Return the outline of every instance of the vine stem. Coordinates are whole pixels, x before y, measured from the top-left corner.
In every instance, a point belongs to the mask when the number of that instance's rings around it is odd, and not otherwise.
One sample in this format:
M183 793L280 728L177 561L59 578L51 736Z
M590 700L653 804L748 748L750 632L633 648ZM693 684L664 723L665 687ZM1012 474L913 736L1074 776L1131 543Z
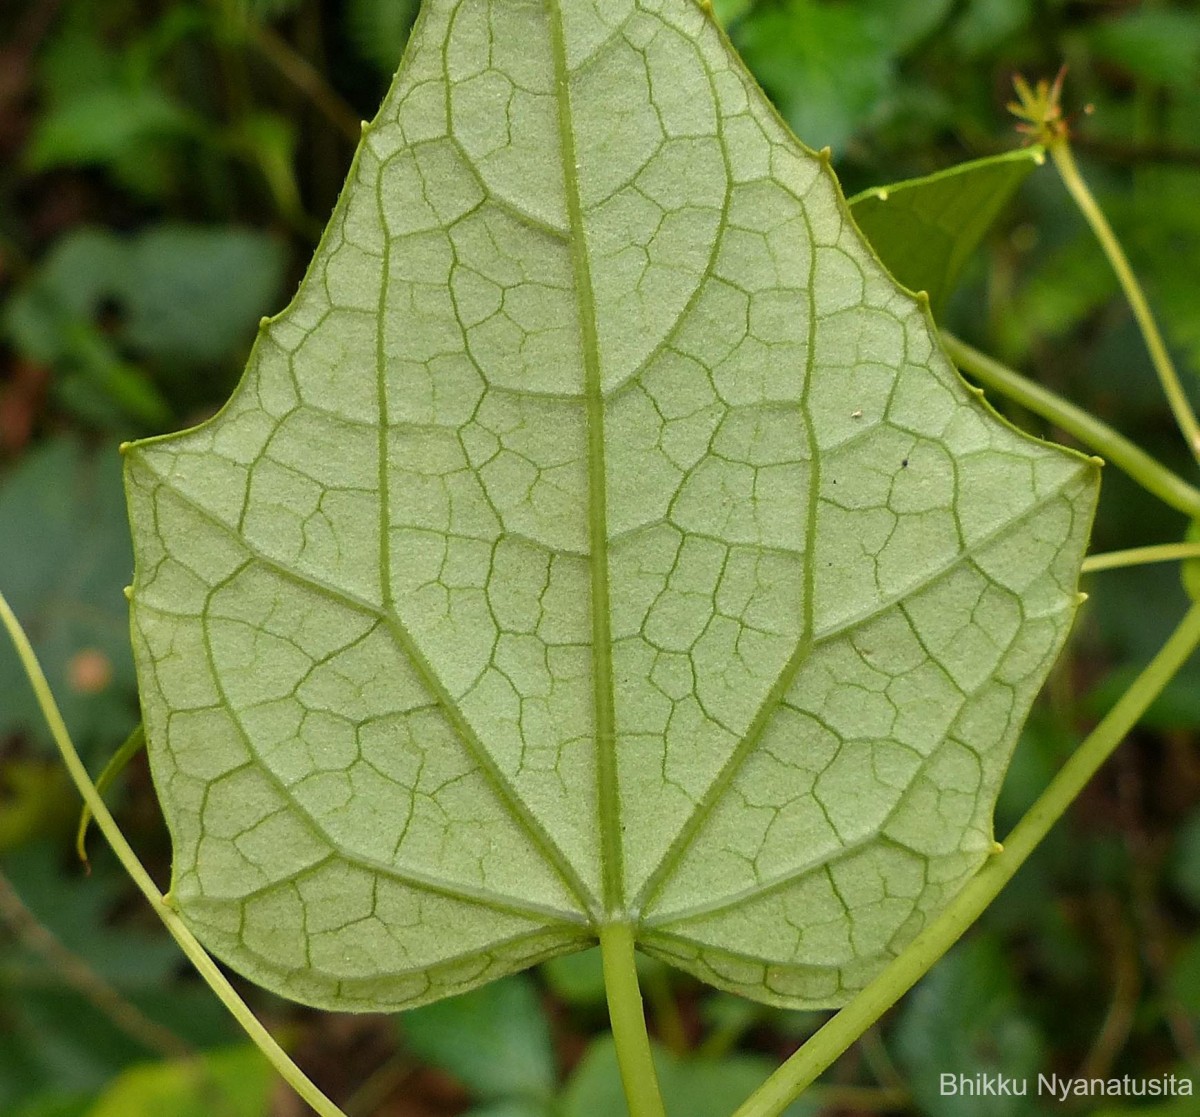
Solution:
M346 101L341 98L325 80L318 69L292 48L290 44L269 26L257 25L246 29L252 43L266 60L316 107L351 144L357 146L362 137L362 121Z
M123 771L133 757L145 748L145 736L143 724L139 722L124 742L113 755L93 784L96 793L102 797L107 789ZM92 819L92 812L89 804L85 801L81 813L76 836L76 852L79 859L85 866L89 865L86 849L87 832Z
M1200 491L1128 439L1083 409L974 348L949 333L942 332L940 336L945 351L957 365L983 384L997 391L1060 427L1119 468L1149 492L1191 518L1200 518Z
M1088 735L1009 835L1008 840L951 902L948 907L875 978L793 1055L736 1112L733 1117L777 1117L802 1091L926 973L987 908L1200 643L1200 604L1194 604L1156 655L1093 731Z
M317 1087L291 1059L237 993L212 958L167 902L125 838L94 785L74 746L48 682L25 633L4 595L0 592L0 619L14 646L44 717L70 775L99 828L127 872L194 967L257 1047L296 1093L322 1117L345 1117L344 1113Z
M1142 289L1114 232L1079 171L1068 141L1063 135L1049 143L1047 149L1066 188L1095 234L1119 281L1140 329L1152 362L1177 423L1194 457L1200 462L1200 423L1187 397Z
M666 1117L652 1057L635 963L633 927L627 923L608 923L599 928L599 936L610 1021L622 1081L631 1117Z
M1200 559L1200 543L1189 542L1151 545L1111 552L1090 555L1083 560L1081 573L1088 574L1107 570L1168 561Z

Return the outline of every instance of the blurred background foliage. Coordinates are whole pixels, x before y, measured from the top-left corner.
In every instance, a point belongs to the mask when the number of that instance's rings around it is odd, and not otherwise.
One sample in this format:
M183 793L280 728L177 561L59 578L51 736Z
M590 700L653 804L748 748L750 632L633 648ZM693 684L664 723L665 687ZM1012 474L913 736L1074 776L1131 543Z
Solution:
M31 634L84 756L96 772L138 721L122 591L131 567L116 443L192 423L215 410L236 382L259 316L279 309L296 285L343 180L362 119L373 115L415 15L416 0L6 0L0 7L0 581ZM1179 679L975 930L879 1028L872 1029L790 1113L1022 1116L1049 1112L1045 1099L939 1097L939 1073L1192 1074L1200 1054L1200 670ZM1200 12L1193 3L1125 0L713 0L717 15L785 117L811 147L829 146L848 194L1014 147L1004 108L1013 72L1051 77L1065 61L1081 162L1147 287L1190 389L1200 389ZM0 1112L13 1117L287 1117L302 1112L239 1037L102 849L87 876L69 848L78 804L57 763L13 656L0 651ZM248 998L351 1117L619 1117L623 1112L596 957L586 953L401 1018L322 1016L247 989ZM1133 324L1102 255L1049 168L1029 175L945 307L944 321L963 337L1080 402L1178 468L1189 468ZM999 807L998 834L1009 828L1091 723L1153 652L1185 605L1175 569L1154 567L1094 576L1091 601L1024 735ZM671 1117L722 1117L820 1022L820 1015L780 1012L708 990L650 963L643 977ZM1178 539L1185 525L1110 468L1094 539L1097 550ZM122 824L160 881L170 854L143 760L137 759L113 791ZM1106 1117L1186 1117L1199 1103L1110 1103ZM1036 418L1009 410L1027 429L1053 436Z

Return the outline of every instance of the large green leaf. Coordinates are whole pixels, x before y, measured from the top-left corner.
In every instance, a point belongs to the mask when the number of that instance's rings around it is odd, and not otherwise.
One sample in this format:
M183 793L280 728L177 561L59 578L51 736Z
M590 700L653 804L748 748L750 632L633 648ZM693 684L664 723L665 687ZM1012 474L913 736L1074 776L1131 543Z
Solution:
M854 229L827 162L791 138L704 12L689 0L431 0L416 25L401 72L361 145L344 194L297 298L263 329L238 393L211 423L129 449L126 475L138 556L132 614L151 762L175 843L173 901L208 946L242 972L292 997L326 1006L378 1010L430 1001L590 943L605 920L632 921L642 948L725 988L789 1006L829 1005L863 986L990 855L992 804L1020 723L1068 628L1097 484L1094 464L1012 431L962 383L940 350L925 307L894 284Z

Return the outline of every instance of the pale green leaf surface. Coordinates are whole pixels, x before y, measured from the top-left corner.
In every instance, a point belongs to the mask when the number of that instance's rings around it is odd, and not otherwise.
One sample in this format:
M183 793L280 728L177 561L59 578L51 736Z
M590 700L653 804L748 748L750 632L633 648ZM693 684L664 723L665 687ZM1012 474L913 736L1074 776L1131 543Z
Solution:
M1040 148L1024 148L965 163L931 175L865 191L848 200L854 219L892 275L912 291L926 290L935 311L941 308L951 293L964 265L1022 182L1045 157Z
M634 921L641 948L730 990L797 1008L839 1002L875 975L990 854L992 804L1020 723L1068 628L1096 487L1095 465L1015 433L966 388L938 348L926 310L892 281L854 229L828 166L789 135L708 18L689 0L431 0L416 25L402 69L362 144L328 231L294 303L264 327L239 391L213 422L129 449L126 480L138 553L132 617L151 761L175 845L173 901L204 943L243 973L294 998L337 1008L394 1009L436 999L590 943L604 920Z

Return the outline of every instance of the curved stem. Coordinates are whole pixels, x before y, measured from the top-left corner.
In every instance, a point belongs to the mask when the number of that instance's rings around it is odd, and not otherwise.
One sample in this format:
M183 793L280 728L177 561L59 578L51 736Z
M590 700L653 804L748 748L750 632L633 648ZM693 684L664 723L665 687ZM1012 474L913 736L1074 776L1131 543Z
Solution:
M0 920L22 944L40 957L58 978L85 999L139 1045L165 1058L190 1059L196 1055L195 1049L169 1029L144 1013L138 1006L127 999L78 954L64 946L55 934L42 924L17 893L10 880L0 870Z
M1094 232L1120 283L1140 329L1152 362L1177 423L1193 455L1200 461L1200 423L1188 400L1142 289L1115 234L1079 172L1069 142L1063 137L1049 144L1048 151L1065 186Z
M71 777L92 814L95 821L124 867L189 960L261 1052L302 1099L322 1117L345 1117L342 1111L320 1091L286 1053L239 996L212 958L167 902L129 845L92 782L73 744L49 685L25 633L4 596L0 592L0 621L8 633L25 671L40 708Z
M113 755L95 781L94 786L96 793L101 796L123 771L128 764L145 746L145 737L143 724L139 722L124 742ZM86 839L89 826L92 820L92 812L89 803L85 800L81 813L76 838L76 853L85 866L89 863L86 851Z
M877 978L853 998L735 1112L734 1117L776 1117L843 1052L928 971L986 909L1200 643L1200 605L1193 605L1158 653L1065 764L998 851L968 883L943 912L898 955Z
M316 67L293 49L289 43L270 27L261 24L248 28L249 39L261 54L280 74L309 99L312 103L345 138L355 145L361 140L363 123L358 115L329 85Z
M1113 569L1162 562L1200 559L1200 543L1183 542L1177 543L1144 546L1113 552L1095 554L1087 556L1082 563L1081 572L1086 574Z
M1200 518L1200 491L1129 440L1081 408L970 346L951 334L942 332L940 336L946 352L956 364L976 379L1053 423L1114 464L1154 496L1192 518Z
M619 1068L631 1117L665 1117L649 1042L635 964L633 927L627 923L610 923L601 927L599 933L606 993Z

